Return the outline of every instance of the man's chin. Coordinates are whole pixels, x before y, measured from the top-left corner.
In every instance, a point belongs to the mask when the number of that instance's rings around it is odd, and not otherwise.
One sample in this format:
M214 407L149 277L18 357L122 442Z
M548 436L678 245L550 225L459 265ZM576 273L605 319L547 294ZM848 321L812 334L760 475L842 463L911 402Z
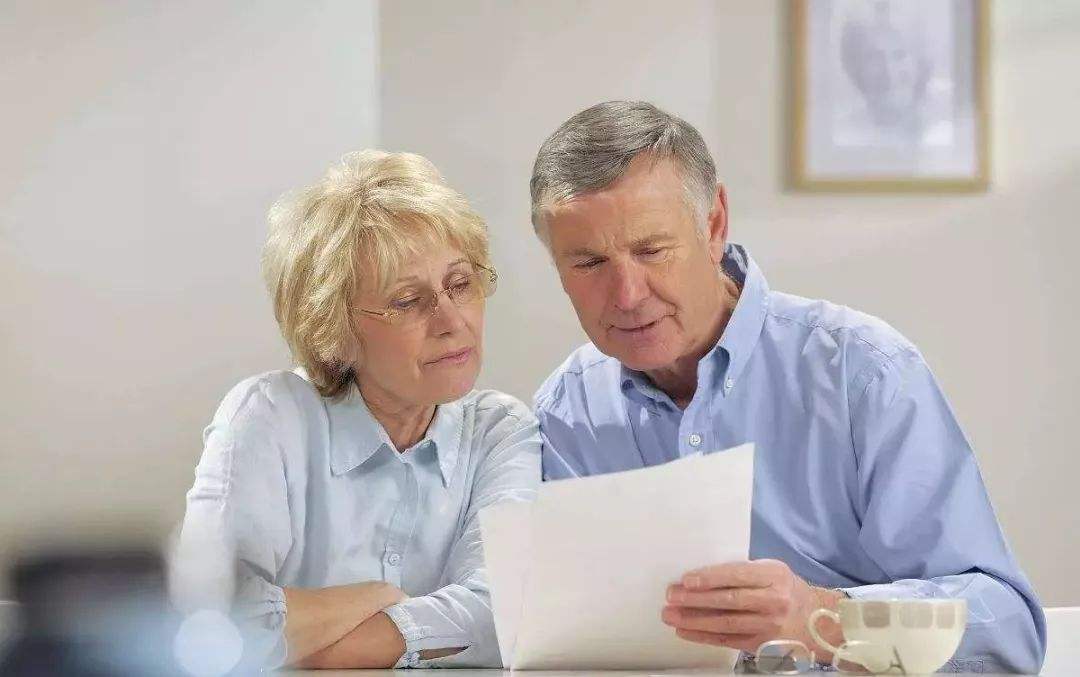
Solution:
M596 344L598 348L605 354L616 359L627 368L636 371L645 372L664 368L670 365L675 361L669 351L659 346L650 347L636 346L628 346L609 343L605 345Z

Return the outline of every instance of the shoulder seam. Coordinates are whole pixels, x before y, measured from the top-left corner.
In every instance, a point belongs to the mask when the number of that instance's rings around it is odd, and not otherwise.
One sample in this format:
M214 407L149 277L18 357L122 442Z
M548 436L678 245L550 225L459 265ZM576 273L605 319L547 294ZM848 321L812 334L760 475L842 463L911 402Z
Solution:
M577 365L572 368L561 368L557 374L552 374L556 377L553 383L551 375L541 386L541 390L549 382L553 384L542 393L538 391L534 396L534 407L538 407L543 403L547 403L556 399L556 393L561 390L565 392L565 379L571 375L580 377L587 371L615 359L602 353L597 358L585 364Z
M520 413L513 411L510 405L501 402L499 403L484 405L477 405L474 409L478 412L488 412L497 410L501 410L505 415L510 416L521 421L522 417Z
M775 312L770 308L767 313L775 318L797 324L811 330L820 329L830 334L841 332L846 332L886 360L891 362L896 355L911 348L898 341L896 345L896 350L891 353L887 352L881 347L862 336L858 330L852 327L840 326L830 328L820 323L810 323L800 318L793 317Z
M508 393L496 390L488 389L482 392L497 393L496 401L483 403L477 402L473 405L476 412L487 412L501 410L504 414L512 417L518 420L523 420L524 416L523 413L515 411L515 404L519 404L527 411L529 410L528 405ZM498 401L505 398L511 398L512 402Z

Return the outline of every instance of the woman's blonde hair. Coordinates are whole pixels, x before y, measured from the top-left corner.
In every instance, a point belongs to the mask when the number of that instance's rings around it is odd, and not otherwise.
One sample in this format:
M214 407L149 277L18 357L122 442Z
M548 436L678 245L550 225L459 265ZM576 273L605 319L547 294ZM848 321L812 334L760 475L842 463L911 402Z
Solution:
M448 186L430 161L416 154L366 150L347 154L315 184L283 195L269 211L269 233L262 257L263 273L279 326L295 360L323 397L341 397L355 377L354 366L360 350L352 326L353 297L363 284L385 291L409 256L428 244L441 243L460 249L473 263L490 266L487 232L484 222L461 195Z

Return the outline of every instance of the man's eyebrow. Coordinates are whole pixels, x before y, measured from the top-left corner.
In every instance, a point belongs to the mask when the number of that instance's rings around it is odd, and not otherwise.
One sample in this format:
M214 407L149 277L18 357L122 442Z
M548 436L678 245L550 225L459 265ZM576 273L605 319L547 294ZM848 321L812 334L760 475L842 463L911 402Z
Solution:
M567 257L586 257L599 255L597 252L587 247L580 247L563 253L562 256Z
M662 243L672 242L676 240L675 236L666 232L662 232L649 235L631 242L631 249L637 249ZM602 256L604 255L588 247L579 247L562 253L558 256L565 258L572 258Z
M675 240L674 236L666 232L659 233L655 233L632 242L632 248L637 248Z

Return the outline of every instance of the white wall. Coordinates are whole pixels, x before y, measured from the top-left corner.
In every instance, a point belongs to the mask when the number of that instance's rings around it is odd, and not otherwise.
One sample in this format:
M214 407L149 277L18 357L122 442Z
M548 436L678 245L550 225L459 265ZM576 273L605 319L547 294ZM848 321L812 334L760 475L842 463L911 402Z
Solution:
M88 523L154 531L178 518L200 447L200 432L226 388L245 375L288 363L257 275L266 208L279 191L314 179L340 153L371 144L429 155L489 218L503 280L490 312L485 382L528 399L537 383L584 337L528 224L527 179L537 145L568 115L602 99L647 98L684 116L704 132L731 192L734 238L750 246L775 288L841 301L885 317L919 343L935 368L973 441L1000 517L1015 549L1047 603L1080 603L1080 584L1071 572L1080 552L1068 511L1079 512L1073 484L1080 471L1068 425L1077 408L1079 326L1073 308L1080 286L1072 265L1080 172L1080 93L1076 79L1056 75L1080 57L1080 7L1066 0L995 2L993 71L995 186L988 194L956 197L808 196L782 190L785 43L783 0L670 1L400 2L211 3L71 2L5 3L0 42L0 421L0 554L21 535L83 530Z
M377 4L370 2L86 2L5 3L0 35L0 307L0 565L6 548L26 537L85 530L156 532L180 516L201 447L201 432L226 390L243 376L289 364L259 278L258 256L266 230L264 214L277 193L314 179L346 150L377 143Z
M1080 194L1073 186L1080 177L1080 92L1076 78L1059 75L1080 59L1080 5L1066 0L995 3L993 18L993 108L994 186L989 193L971 196L850 196L797 194L783 191L786 45L785 2L736 0L500 2L496 0L438 3L409 0L381 4L382 145L427 154L491 222L496 259L505 274L489 316L485 383L528 399L540 381L583 336L528 222L527 182L537 146L567 116L598 101L615 98L648 98L697 125L711 146L731 200L733 239L750 246L774 288L840 301L886 318L920 345L939 377L975 447L1000 519L1018 556L1047 604L1080 604L1080 579L1074 573L1080 550L1074 531L1080 461L1069 429L1080 401L1073 386L1080 371L1080 328L1074 307L1080 288L1073 261L1080 246L1076 225Z

